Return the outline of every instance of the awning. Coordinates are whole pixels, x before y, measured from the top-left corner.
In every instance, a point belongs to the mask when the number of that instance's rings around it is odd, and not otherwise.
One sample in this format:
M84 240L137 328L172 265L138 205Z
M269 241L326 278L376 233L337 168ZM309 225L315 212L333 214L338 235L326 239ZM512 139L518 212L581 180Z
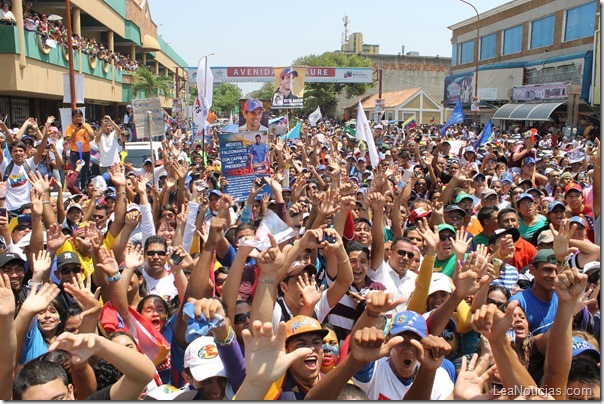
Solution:
M145 34L143 38L142 48L146 50L161 51L161 47L157 39L147 34Z
M564 102L520 104L516 104L512 103L504 105L497 110L491 119L529 121L548 121L552 113L559 107L567 103L565 100Z

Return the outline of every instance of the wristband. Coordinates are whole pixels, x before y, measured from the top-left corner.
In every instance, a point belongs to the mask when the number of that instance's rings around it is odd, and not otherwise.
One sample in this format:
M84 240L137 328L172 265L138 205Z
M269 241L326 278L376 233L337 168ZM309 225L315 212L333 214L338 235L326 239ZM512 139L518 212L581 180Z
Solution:
M262 278L259 277L258 280L258 282L262 283L271 284L276 284L277 282L277 280L276 279Z
M107 278L108 282L115 282L120 280L121 278L121 273L118 272L115 276L108 276Z
M215 341L216 345L223 346L230 346L233 342L236 337L236 335L234 331L231 326L227 326L229 327L229 332L227 338L223 341L218 340L214 337L214 343Z

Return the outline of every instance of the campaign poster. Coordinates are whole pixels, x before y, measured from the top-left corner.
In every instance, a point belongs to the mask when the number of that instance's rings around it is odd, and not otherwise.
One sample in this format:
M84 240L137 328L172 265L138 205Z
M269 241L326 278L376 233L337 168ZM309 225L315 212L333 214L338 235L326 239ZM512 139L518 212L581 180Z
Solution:
M228 193L235 198L239 198L244 201L248 196L255 178L269 176L271 172L269 157L268 136L267 132L252 131L244 131L236 133L222 133L220 136L220 158L222 165L222 173L228 182Z
M239 125L238 132L268 132L270 110L270 100L244 99L239 99Z
M456 103L459 98L461 103L465 105L470 104L473 91L472 87L473 83L473 77L471 73L466 75L454 76L449 76L445 78L445 87L444 100L443 104L446 106L451 105Z
M271 107L275 109L303 108L304 82L306 74L306 68L304 67L288 66L290 67L274 68L275 80L275 88L273 92Z

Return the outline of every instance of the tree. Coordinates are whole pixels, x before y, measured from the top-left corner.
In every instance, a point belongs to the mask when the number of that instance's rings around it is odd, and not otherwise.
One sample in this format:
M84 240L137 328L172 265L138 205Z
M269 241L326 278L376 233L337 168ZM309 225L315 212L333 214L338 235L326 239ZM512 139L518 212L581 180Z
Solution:
M375 84L353 83L306 83L304 94L304 108L300 111L302 115L306 116L313 112L319 105L324 116L334 115L338 96L343 93L347 99L360 96L370 89ZM320 55L311 55L298 58L291 64L295 66L314 66L337 67L371 67L372 63L370 59L356 54L346 54L339 52L327 52Z
M238 107L239 101L242 97L242 91L237 85L230 83L221 83L221 85L215 87L213 93L212 110L219 116L227 116Z
M171 77L164 75L155 75L147 66L140 66L134 73L134 83L132 86L132 94L136 97L140 92L144 92L146 97L152 97L162 95L167 98L172 96L172 89L173 83Z
M262 100L272 100L272 97L274 89L274 82L264 83L263 86L258 90L252 91L252 92L246 95L246 98L252 98Z

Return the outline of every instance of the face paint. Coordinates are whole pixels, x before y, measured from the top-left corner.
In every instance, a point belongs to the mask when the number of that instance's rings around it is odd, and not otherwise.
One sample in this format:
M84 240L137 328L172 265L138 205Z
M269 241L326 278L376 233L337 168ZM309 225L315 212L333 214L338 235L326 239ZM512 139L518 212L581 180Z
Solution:
M324 356L322 362L322 367L333 367L336 363L339 358L340 352L339 346L327 344L322 345Z

